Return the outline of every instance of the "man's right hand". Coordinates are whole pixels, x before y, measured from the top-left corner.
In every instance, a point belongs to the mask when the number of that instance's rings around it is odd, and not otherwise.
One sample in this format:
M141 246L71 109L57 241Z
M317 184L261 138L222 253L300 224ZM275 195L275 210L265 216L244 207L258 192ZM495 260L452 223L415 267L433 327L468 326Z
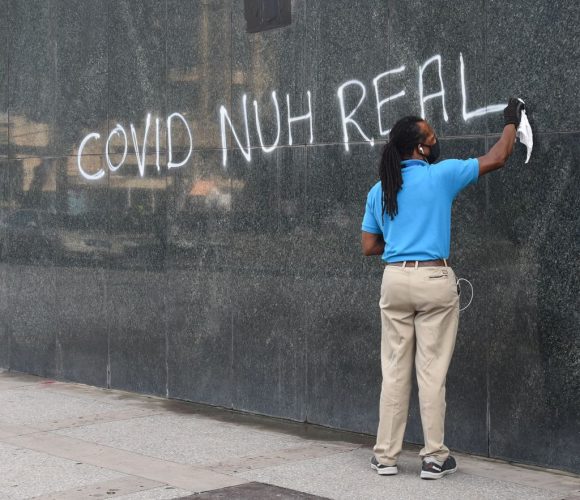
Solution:
M508 102L507 106L504 110L504 118L505 126L501 137L495 145L485 155L478 158L479 164L479 176L482 176L490 172L498 169L504 166L507 160L512 153L516 135L516 131L521 119L521 113L525 106L523 102L515 97L511 97Z
M521 112L525 107L524 103L515 97L511 97L509 100L507 105L503 112L504 116L504 125L515 124L516 130L519 125L521 120Z

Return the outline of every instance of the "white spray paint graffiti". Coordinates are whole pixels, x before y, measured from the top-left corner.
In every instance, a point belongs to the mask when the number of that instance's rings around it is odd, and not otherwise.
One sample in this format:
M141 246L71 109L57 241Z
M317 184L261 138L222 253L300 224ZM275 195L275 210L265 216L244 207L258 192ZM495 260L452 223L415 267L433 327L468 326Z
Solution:
M352 118L366 97L366 88L364 84L357 80L350 80L339 86L337 94L339 100L343 134L343 140L346 151L349 151L349 137L347 125L350 123L355 126L361 136L372 146L374 146L374 139L368 137L363 131L358 122ZM362 89L362 94L355 108L350 112L348 116L346 115L344 103L344 90L349 86L353 86L354 84Z
M90 133L83 139L80 145L78 150L77 161L77 165L80 173L85 179L90 180L96 180L101 179L105 174L105 170L101 169L97 172L93 174L89 174L85 172L82 166L81 160L83 151L87 142L92 139L97 140L101 137L99 133Z
M110 170L114 172L123 164L126 158L128 146L127 135L123 127L118 123L115 128L111 131L107 139L105 150L105 155L107 164ZM109 153L110 149L110 143L114 135L122 135L124 142L124 149L123 154L121 159L117 165L113 165L111 161Z
M463 55L464 54L460 53L460 71L461 79L462 101L462 114L463 118L466 122L472 118L482 116L486 114L498 112L502 111L506 106L503 104L492 105L469 112L467 112L467 101L465 79L465 72Z
M225 121L227 120L231 131L239 148L248 162L251 162L251 150L247 110L247 97L244 93L242 100L243 100L243 110L246 140L246 148L242 145L236 132L226 108L222 105L220 108L220 118L221 138L221 142L223 150L223 161L224 167L227 163L227 139L225 125Z
M347 153L352 140L349 131L356 134L371 146L375 146L375 138L365 132L355 116L367 98L367 87L364 82L356 79L349 79L338 86L336 94L341 122L342 142ZM440 101L441 109L445 123L449 121L445 100L445 90L442 67L443 63L442 56L438 54L428 59L418 67L418 83L420 114L425 119L436 100ZM184 167L192 156L194 148L193 136L188 122L182 114L175 112L168 116L165 123L167 138L168 169ZM243 142L225 105L219 106L219 119L221 138L223 167L227 167L228 153L227 135L228 127L238 148L247 162L252 162L252 148L247 105L248 95L242 95ZM378 129L378 137L386 137L391 130L384 127L384 110L389 103L406 96L405 87L393 94L385 95L381 92L381 84L395 76L402 75L406 72L406 65L382 72L371 80L375 95L375 107ZM124 127L118 123L108 136L104 148L107 166L111 172L117 171L126 162L128 147L128 137ZM256 132L261 150L265 153L271 153L281 146L282 124L280 107L276 91L272 91L271 96L276 119L276 133L274 141L269 146L264 143L264 134L257 100L253 100ZM294 145L292 128L297 122L307 121L309 125L309 144L314 144L314 118L311 93L309 89L305 93L308 112L294 116L291 111L291 102L290 95L286 93L286 125L288 129L288 146ZM462 105L461 116L465 122L492 113L500 112L506 105L497 104L467 111L467 97L464 56L459 54ZM140 149L136 128L132 122L129 126L140 176L144 178L146 171L147 144L152 115L148 113L145 120L142 145ZM77 156L77 164L80 175L91 182L105 177L106 170L101 169L93 173L86 172L82 164L83 153L89 141L98 141L102 138L98 132L92 132L85 136L79 146ZM178 162L174 160L172 128L174 121L179 121L187 133L188 140L187 153L184 159ZM161 119L155 117L155 166L157 171L161 171L160 158ZM426 95L424 77L433 67L437 72L439 88ZM113 164L110 157L112 139L121 139L123 147L122 157L117 164ZM351 97L357 103L352 109L346 110L346 103L351 101L346 97Z
M179 113L172 113L167 119L167 129L168 151L168 169L181 167L185 165L191 156L193 151L193 139L191 131L187 122L184 116ZM184 125L188 135L189 141L189 149L185 159L178 163L173 162L173 154L172 133L171 123L173 118L178 118Z
M377 112L378 116L379 132L380 136L387 136L391 129L383 130L381 116L381 108L389 102L404 96L407 93L403 90L382 100L380 99L379 82L390 75L403 72L405 70L405 66L400 67L392 70L387 71L376 76L373 80L373 85L375 89L376 103Z
M278 145L280 137L281 128L280 111L275 90L272 93L272 100L273 100L276 112L277 125L277 129L276 138L274 142L271 146L267 147L264 145L260 122L259 116L258 105L256 100L253 101L254 109L255 109L256 127L261 147L264 152L268 153L274 151Z
M139 146L135 127L131 122L130 126L137 162L141 178L145 176L146 151L147 139L150 126L151 114L149 113L146 118L142 152L139 151Z
M314 139L313 132L313 121L311 101L311 91L306 92L307 97L309 112L301 116L291 117L290 106L290 99L288 93L286 96L287 107L288 121L288 125L289 145L293 145L292 138L292 123L299 121L305 120L309 120L310 132L310 143L312 144Z
M424 120L426 118L425 103L429 100L439 97L441 97L444 120L448 122L448 115L445 106L445 92L442 75L442 61L440 55L436 55L429 59L420 67L419 74L419 89L421 112L421 116ZM438 65L438 75L441 88L440 91L435 93L424 96L423 79L424 73L428 66L436 61Z
M159 172L161 170L160 165L160 119L156 117L156 167Z

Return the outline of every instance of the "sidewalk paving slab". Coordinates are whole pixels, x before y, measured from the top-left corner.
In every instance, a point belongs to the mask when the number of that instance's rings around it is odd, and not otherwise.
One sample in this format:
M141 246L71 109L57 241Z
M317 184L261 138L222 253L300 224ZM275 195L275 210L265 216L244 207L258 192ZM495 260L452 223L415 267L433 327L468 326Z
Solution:
M279 500L327 500L322 497L309 494L293 490L256 482L252 482L246 484L202 493L184 497L179 500L211 500L230 499L234 498L237 500L270 500L274 499Z

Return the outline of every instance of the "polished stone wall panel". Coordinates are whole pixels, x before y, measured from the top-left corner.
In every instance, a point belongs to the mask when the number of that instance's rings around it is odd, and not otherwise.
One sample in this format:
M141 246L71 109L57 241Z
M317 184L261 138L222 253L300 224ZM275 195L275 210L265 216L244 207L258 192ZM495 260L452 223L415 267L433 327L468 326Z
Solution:
M573 310L578 298L578 278L579 274L577 254L579 227L574 205L578 197L578 134L537 134L533 158L527 166L523 164L523 152L519 149L504 170L490 177L490 218L496 250L489 262L489 269L495 277L490 296L488 323L490 339L489 361L490 365L490 455L574 470L579 454L579 442L574 437L579 426L579 360L578 325ZM536 446L528 447L525 442L534 438Z
M240 152L234 152L232 171L232 244L229 257L231 289L233 339L232 344L233 360L232 381L234 389L233 403L236 408L299 420L305 420L305 402L304 397L306 352L303 307L303 283L292 263L307 241L301 230L304 226L304 208L306 156L305 147L281 148L270 154L254 149L252 163L248 164Z
M167 395L167 318L166 314L167 294L166 258L168 249L168 208L169 192L165 170L156 171L154 154L148 157L146 175L140 176L135 155L128 155L127 164L109 176L108 195L109 215L108 230L112 245L106 277L107 299L107 309L109 313L109 352L110 386L129 390L162 395ZM165 161L166 155L162 155L161 162Z
M323 276L348 276L354 278L360 274L365 274L378 265L378 259L363 257L360 248L360 239L361 225L368 192L378 180L378 163L383 145L377 143L373 148L368 144L353 144L347 153L343 144L308 147L308 163L306 181L307 230L310 238L300 259L309 268L307 275L317 274Z
M56 277L57 307L59 314L57 320L57 348L56 369L58 377L75 380L84 380L93 385L107 386L108 346L108 324L107 291L105 269L110 266L120 247L118 239L112 236L109 230L108 175L90 184L80 176L75 157L62 157L54 160L56 171L56 189L54 234L56 240L53 261L59 270ZM96 155L84 155L81 159L83 168L90 173L107 169L104 157Z
M230 170L232 181L232 212L231 219L232 235L231 262L241 268L254 268L272 271L280 268L281 260L285 252L284 245L274 244L274 240L282 237L279 233L280 203L279 204L280 188L278 173L277 152L272 154L263 153L260 149L252 149L252 163L247 162L241 152L234 150L232 156Z
M231 227L232 188L230 172L221 166L221 150L195 151L190 168L171 171L168 178L167 282L169 287L165 293L167 305L168 373L169 396L228 407L232 406L232 373L231 288L229 262L232 238Z
M9 54L7 49L0 51L0 158L4 158L8 156L9 137L8 128L8 119L9 75ZM6 19L0 22L0 43L2 47L8 47L9 41L9 34ZM5 12L8 10L6 4L0 3L0 7Z
M9 91L9 120L10 134L9 155L15 158L47 156L52 155L51 144L54 131L56 89L55 84L55 52L54 19L51 15L51 3L43 0L14 1L10 4L9 47L10 86Z
M286 27L254 33L247 33L243 0L235 0L233 4L232 19L232 56L231 77L232 97L230 114L235 125L237 134L244 147L246 144L243 111L243 95L247 96L247 112L251 145L257 148L261 145L257 129L256 116L253 101L257 102L258 107L259 125L265 147L274 144L279 131L279 145L289 145L292 135L292 145L307 143L310 139L309 120L294 121L289 132L288 118L305 115L309 111L307 93L308 83L305 74L306 1L302 0L292 0L292 24ZM280 113L280 122L278 122L272 94L275 90ZM238 146L231 134L231 146ZM287 104L289 98L290 112Z
M84 152L103 154L105 141L108 133L107 120L107 99L108 95L107 74L108 65L107 40L107 4L103 2L84 2L80 0L52 0L51 6L56 24L55 34L56 44L55 121L51 147L53 154L60 156L75 155L84 135L95 132L101 134L101 143L91 141Z
M77 267L60 268L56 276L56 285L57 297L56 306L59 313L57 320L56 359L56 377L69 380L81 380L88 384L103 387L107 387L108 345L108 314L106 294L105 274L103 270Z
M307 150L303 147L279 148L274 153L265 153L258 149L252 151L252 162L248 164L241 153L234 151L231 170L232 182L232 213L231 217L232 237L230 252L230 264L235 268L247 268L274 274L286 273L288 269L294 269L296 274L303 274L297 266L304 266L304 246L309 236L305 232L305 183L307 164Z
M578 131L580 127L580 104L574 97L580 85L580 75L575 61L580 58L580 34L577 27L580 22L580 10L577 3L560 0L549 2L538 0L520 0L508 2L488 0L486 4L486 44L488 99L507 98L507 93L523 97L532 111L533 123L538 132L559 131ZM494 121L490 115L489 130L493 132L501 132L501 121Z
M60 244L58 218L55 213L57 202L56 188L60 167L60 159L50 158L23 158L8 160L7 165L8 172L5 172L4 180L8 182L8 192L9 198L4 201L4 216L2 222L2 244L0 251L3 261L10 263L37 266L51 266L55 264L60 253Z
M9 211L9 206L11 198L11 184L10 180L11 176L11 166L12 162L7 159L0 159L0 203L2 207L0 211L0 218L4 217Z
M11 313L7 328L11 343L10 369L51 377L57 374L57 280L60 244L58 219L54 212L57 204L56 187L59 170L59 159L30 157L10 160L7 164L8 198L4 202L4 215L2 219L0 254L3 262L10 271L6 273L7 295L6 302Z
M155 118L164 120L166 107L166 52L167 35L166 2L153 0L108 0L107 5L108 12L107 23L108 57L108 109L109 131L121 124L128 134L129 152L134 152L134 143L131 137L131 123L135 127L140 150L143 146L143 140L147 115L151 113L151 124L147 144L151 152L155 146ZM160 148L165 148L164 134L162 134Z
M102 169L108 171L107 184L108 228L108 235L111 241L110 262L111 266L116 269L161 271L164 267L167 252L168 226L168 206L169 192L167 180L168 169L160 167L167 164L167 151L159 151L158 159L156 152L148 150L144 158L141 142L139 155L129 147L126 156L118 150L110 153L110 161L115 165L122 165L114 172L103 163ZM91 171L97 171L94 166ZM89 184L95 186L95 182Z
M228 264L227 260L231 250L231 226L232 198L231 171L221 166L222 152L217 150L194 151L188 168L170 170L167 179L167 246L166 265L172 269L201 269L206 270L225 269Z
M306 309L308 364L306 395L308 401L306 416L308 422L336 428L375 434L378 422L381 379L380 358L380 318L378 302L382 272L380 265L376 263L373 271L365 275L347 277L331 274L325 278L317 274L305 279L303 295Z
M196 268L168 270L166 298L167 331L168 395L172 397L231 408L234 388L232 378L232 323L231 300L232 287L229 270Z
M166 301L167 277L165 273L151 271L115 269L106 271L106 283L107 297L106 306L108 313L110 387L150 394L167 395L166 336Z
M11 346L10 345L10 318L8 302L8 290L6 281L7 273L5 266L1 266L0 269L0 279L2 279L2 285L0 285L0 312L2 315L2 320L0 320L0 367L7 369L10 367Z
M379 257L369 258L363 257L360 247L360 229L367 192L377 181L376 161L381 148L367 145L352 145L349 153L345 153L343 144L308 147L306 233L309 237L303 246L304 294L308 352L307 418L309 422L345 429L357 429L362 432L375 433L378 420L378 399L381 384L380 365L380 318L378 304L382 268Z
M316 132L315 143L335 143L344 141L338 97L337 93L340 85L352 79L362 82L366 90L366 98L361 104L354 117L368 138L380 139L375 97L373 91L372 80L379 74L390 69L389 51L388 8L387 2L383 0L370 0L363 2L354 2L347 0L340 0L331 2L306 2L306 63L307 85L312 91ZM362 89L357 86L350 86L344 90L345 115L349 115L362 97ZM348 125L349 141L358 142L365 141L353 125ZM391 120L385 119L385 129Z
M451 4L442 0L426 3L419 0L389 0L389 69L405 66L405 71L399 76L392 76L389 82L394 86L392 94L403 89L400 85L393 82L406 81L405 96L395 100L390 104L391 123L401 116L411 114L421 116L421 97L419 81L422 67L423 98L444 91L444 96L427 100L424 104L425 116L436 130L439 136L454 135L481 134L486 132L486 117L477 117L465 120L462 115L463 98L462 94L460 53L463 57L465 73L466 112L486 106L485 27L481 20L484 16L484 0L470 0ZM500 86L497 93L490 95L491 103L505 102L508 96ZM428 61L435 56L440 56L442 87L437 60L427 65ZM494 114L488 120L493 121L498 116ZM429 36L415 36L421 33Z
M237 409L303 421L306 415L304 398L306 355L305 333L303 325L303 292L301 281L295 278L291 270L273 274L241 269L231 275L233 317L232 321L233 335L232 345L233 359L232 379L233 389L233 406Z
M0 265L0 360L0 367L5 368L9 368L10 364L10 322L11 315L9 305L9 289L7 280L10 273L7 265L3 261ZM3 206L10 198L9 163L7 160L0 160L0 185L2 188L0 194ZM3 209L1 216L3 219L7 212Z
M50 378L56 376L57 315L56 303L56 277L58 272L56 268L38 264L25 266L14 263L6 277L7 299L8 307L11 313L8 329L10 337L10 369Z
M222 105L231 110L231 25L233 3L229 0L221 0L209 2L200 0L185 2L181 0L168 0L167 5L167 113L179 112L184 115L190 124L195 149L222 148L219 117L219 109ZM175 128L172 145L175 150L187 149L189 144L186 131Z

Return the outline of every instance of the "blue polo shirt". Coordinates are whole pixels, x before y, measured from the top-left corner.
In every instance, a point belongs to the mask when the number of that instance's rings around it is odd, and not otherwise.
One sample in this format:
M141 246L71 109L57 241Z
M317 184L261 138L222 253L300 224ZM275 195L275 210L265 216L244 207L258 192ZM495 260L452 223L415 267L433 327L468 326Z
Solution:
M382 214L382 190L380 181L374 185L368 194L365 212L362 225L362 231L382 235L386 243L382 259L386 262L441 259L449 257L450 247L452 202L460 191L469 185L477 182L479 171L478 159L473 158L465 160L451 159L432 164L419 160L406 160L402 162L403 185L397 196L398 213L392 221L388 214Z

